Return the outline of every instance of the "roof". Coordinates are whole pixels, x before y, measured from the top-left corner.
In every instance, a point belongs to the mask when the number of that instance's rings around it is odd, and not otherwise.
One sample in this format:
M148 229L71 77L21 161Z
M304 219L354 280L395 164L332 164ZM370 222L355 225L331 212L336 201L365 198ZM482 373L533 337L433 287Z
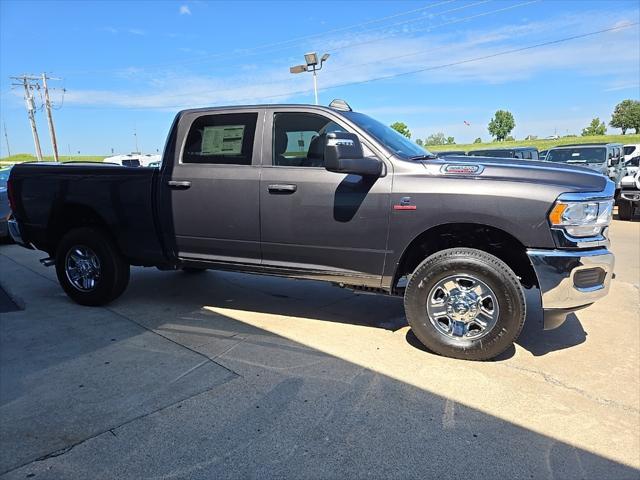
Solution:
M251 105L234 105L210 107L205 107L181 110L179 114L196 113L206 111L231 110L250 110L270 108L301 108L336 113L336 112L340 113L345 111L336 108L332 108L328 106L305 104L255 104Z
M484 151L510 151L531 150L537 150L537 148L533 146L516 146L514 147L506 147L490 148L486 148L474 150L471 150L471 152Z
M596 142L591 142L593 143L581 143L561 145L555 147L551 147L554 149L558 148L577 147L593 147L614 146L623 146L623 144L622 143L614 142L604 142L600 143Z

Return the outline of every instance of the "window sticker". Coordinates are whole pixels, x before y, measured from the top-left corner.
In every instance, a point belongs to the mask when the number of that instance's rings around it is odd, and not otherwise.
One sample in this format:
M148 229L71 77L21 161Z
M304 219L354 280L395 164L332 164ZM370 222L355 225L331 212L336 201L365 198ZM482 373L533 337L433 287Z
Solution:
M202 138L202 143L201 152L205 155L241 155L245 125L228 125L226 126L210 126L204 127Z

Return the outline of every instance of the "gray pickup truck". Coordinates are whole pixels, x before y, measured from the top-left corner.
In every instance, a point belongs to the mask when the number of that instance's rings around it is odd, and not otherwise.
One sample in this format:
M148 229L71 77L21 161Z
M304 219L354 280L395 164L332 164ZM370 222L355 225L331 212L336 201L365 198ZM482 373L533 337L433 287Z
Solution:
M478 360L492 358L507 349L519 336L526 317L525 288L540 293L546 328L559 325L570 312L589 305L608 293L615 259L608 249L607 231L613 207L614 184L601 174L578 167L522 160L459 156L440 159L381 123L335 100L330 107L299 105L270 105L186 110L177 114L169 134L160 169L134 169L108 164L22 164L13 168L8 185L13 214L8 226L16 243L47 252L44 265L55 265L60 284L69 297L83 305L103 305L122 295L128 283L130 265L197 271L221 269L326 281L356 290L403 296L407 320L418 339L433 352L452 357Z

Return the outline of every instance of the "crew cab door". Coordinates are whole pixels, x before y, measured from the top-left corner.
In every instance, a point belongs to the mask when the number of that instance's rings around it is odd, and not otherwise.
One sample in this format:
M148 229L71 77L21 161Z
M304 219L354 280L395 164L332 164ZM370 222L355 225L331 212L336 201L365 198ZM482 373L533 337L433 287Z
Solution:
M164 165L160 183L162 228L167 246L177 256L183 259L218 262L260 263L259 196L259 186L262 128L264 113L259 109L219 110L186 112L178 122L173 145L167 146L173 150L174 160L172 165Z
M261 238L263 265L304 270L316 273L319 278L335 277L335 281L379 287L384 264L389 217L391 182L390 164L386 166L381 177L373 178L329 172L324 167L324 159L312 154L314 139L318 134L333 131L350 131L339 116L285 108L268 111L265 123L263 164L260 191ZM374 150L363 143L366 156L375 156Z

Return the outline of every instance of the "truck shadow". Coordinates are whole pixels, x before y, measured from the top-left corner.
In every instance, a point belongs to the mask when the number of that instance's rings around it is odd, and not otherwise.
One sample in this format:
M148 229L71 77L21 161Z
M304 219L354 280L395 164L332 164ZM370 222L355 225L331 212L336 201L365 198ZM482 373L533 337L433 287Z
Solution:
M321 282L307 281L225 272L208 271L195 276L177 272L158 273L151 270L135 269L133 281L121 301L115 303L148 319L150 329L156 327L153 314L148 309L149 301L155 303L153 309L169 309L179 311L195 309L204 304L214 308L233 309L251 312L365 326L393 331L408 327L401 298L360 293L338 288ZM526 291L527 315L524 327L516 343L536 357L578 345L586 341L587 336L576 314L570 314L564 324L553 330L543 330L542 315L539 296L536 290ZM409 330L407 336L408 344L424 351L428 351ZM512 347L495 359L501 361L510 358L516 353ZM168 297L157 299L154 294L158 291L170 292ZM193 318L194 327L200 326L201 321L196 314ZM136 298L140 302L127 302L127 298Z

